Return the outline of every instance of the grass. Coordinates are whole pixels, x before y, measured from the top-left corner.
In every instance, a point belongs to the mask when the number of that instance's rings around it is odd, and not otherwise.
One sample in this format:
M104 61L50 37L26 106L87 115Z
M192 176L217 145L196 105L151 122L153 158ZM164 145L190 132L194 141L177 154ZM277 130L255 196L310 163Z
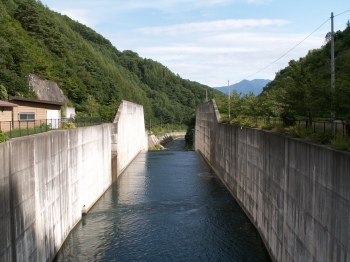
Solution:
M50 125L42 124L42 125L34 127L22 128L16 128L6 132L8 136L8 137L13 138L24 136L41 133L46 132L52 130L51 126Z
M159 136L167 133L176 132L186 132L187 128L187 126L185 125L177 125L167 124L163 126L157 126L151 128L153 129L149 130L149 132L151 131L155 136Z
M48 124L40 122L42 124L38 124L39 122L32 124L36 126L32 127L16 128L6 132L7 136L10 138L14 138L24 136L41 133L53 130L53 129L50 124ZM76 119L74 123L70 121L65 123L61 122L61 125L59 129L73 129L79 127L91 126L100 124L100 120L101 119L98 118L94 119Z

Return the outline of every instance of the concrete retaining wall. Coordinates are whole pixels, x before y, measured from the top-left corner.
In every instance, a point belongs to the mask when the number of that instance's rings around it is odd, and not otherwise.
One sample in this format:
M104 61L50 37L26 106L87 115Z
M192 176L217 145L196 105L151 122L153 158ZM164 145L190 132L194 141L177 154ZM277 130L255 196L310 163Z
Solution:
M130 163L137 153L144 149L147 142L145 134L145 128L137 123L137 133L131 123L135 123L140 120L138 115L133 121L132 116L118 118L118 123L67 130L54 131L26 137L13 139L0 145L0 261L51 261L63 243L69 233L80 220L83 213L88 211L112 183L112 138L122 146L117 148L118 161L116 165L123 169ZM122 108L119 115L124 115Z
M274 261L350 261L350 153L338 151L303 140L289 137L267 131L234 126L218 123L219 116L214 100L197 107L195 138L195 149L202 154L244 210L259 231Z
M148 136L148 148L151 148L157 146L155 145L160 145L164 140L170 137L176 138L181 137L185 137L186 133L187 132L170 132L163 135L157 137L154 135L153 134Z
M54 131L32 136L14 139L0 144L1 160L1 175L2 181L0 185L1 201L5 208L1 210L1 220L0 224L1 230L7 236L0 245L0 261L48 261L52 259L73 227L80 221L83 209L89 209L111 184L111 166L110 162L111 156L111 124L63 131Z

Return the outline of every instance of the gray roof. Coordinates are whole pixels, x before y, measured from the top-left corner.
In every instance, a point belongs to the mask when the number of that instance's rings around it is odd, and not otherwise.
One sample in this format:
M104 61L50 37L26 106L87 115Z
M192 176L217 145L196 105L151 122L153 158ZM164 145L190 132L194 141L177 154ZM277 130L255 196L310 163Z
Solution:
M65 102L57 101L52 101L42 100L30 98L26 98L18 96L11 96L10 95L9 100L16 101L23 101L37 103L45 104L56 105L62 106L66 103Z
M18 107L18 105L16 104L5 101L0 100L0 107L8 107L13 108L14 107Z

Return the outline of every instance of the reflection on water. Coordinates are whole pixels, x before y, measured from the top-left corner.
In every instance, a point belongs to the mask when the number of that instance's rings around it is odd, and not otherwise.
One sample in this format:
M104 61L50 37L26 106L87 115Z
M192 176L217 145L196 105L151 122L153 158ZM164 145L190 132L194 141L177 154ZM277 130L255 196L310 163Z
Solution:
M70 235L56 258L56 261L271 261L256 230L222 184L203 159L196 152L172 151L159 151L140 154L83 219Z
M146 169L147 163L147 153L143 153L138 156L128 168L125 173L133 175L123 175L123 179L119 179L118 196L118 200L119 204L123 204L134 203L138 201L146 194L146 188L145 184L147 179Z

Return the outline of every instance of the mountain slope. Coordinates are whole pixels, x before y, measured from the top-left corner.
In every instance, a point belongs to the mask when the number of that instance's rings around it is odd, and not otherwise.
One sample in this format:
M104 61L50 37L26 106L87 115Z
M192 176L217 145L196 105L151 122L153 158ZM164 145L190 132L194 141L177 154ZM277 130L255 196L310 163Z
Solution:
M163 65L149 59L140 58L137 54L131 51L120 52L106 39L91 29L65 16L52 11L39 2L32 0L1 0L0 5L0 83L6 87L8 94L32 97L36 95L28 88L27 75L32 74L56 82L71 102L82 115L101 116L104 121L109 121L113 116L121 100L125 99L143 105L147 124L151 119L153 123L182 123L190 119L194 113L196 104L203 102L207 90L209 98L213 98L218 92L198 83L183 79L173 73Z
M263 88L272 80L262 79L256 79L252 80L243 80L238 83L231 85L230 84L230 89L231 93L235 90L239 93L246 94L250 92L251 92L255 95L259 95L262 92ZM223 93L227 95L228 93L228 86L224 86L222 87L218 87L214 88L216 89Z

